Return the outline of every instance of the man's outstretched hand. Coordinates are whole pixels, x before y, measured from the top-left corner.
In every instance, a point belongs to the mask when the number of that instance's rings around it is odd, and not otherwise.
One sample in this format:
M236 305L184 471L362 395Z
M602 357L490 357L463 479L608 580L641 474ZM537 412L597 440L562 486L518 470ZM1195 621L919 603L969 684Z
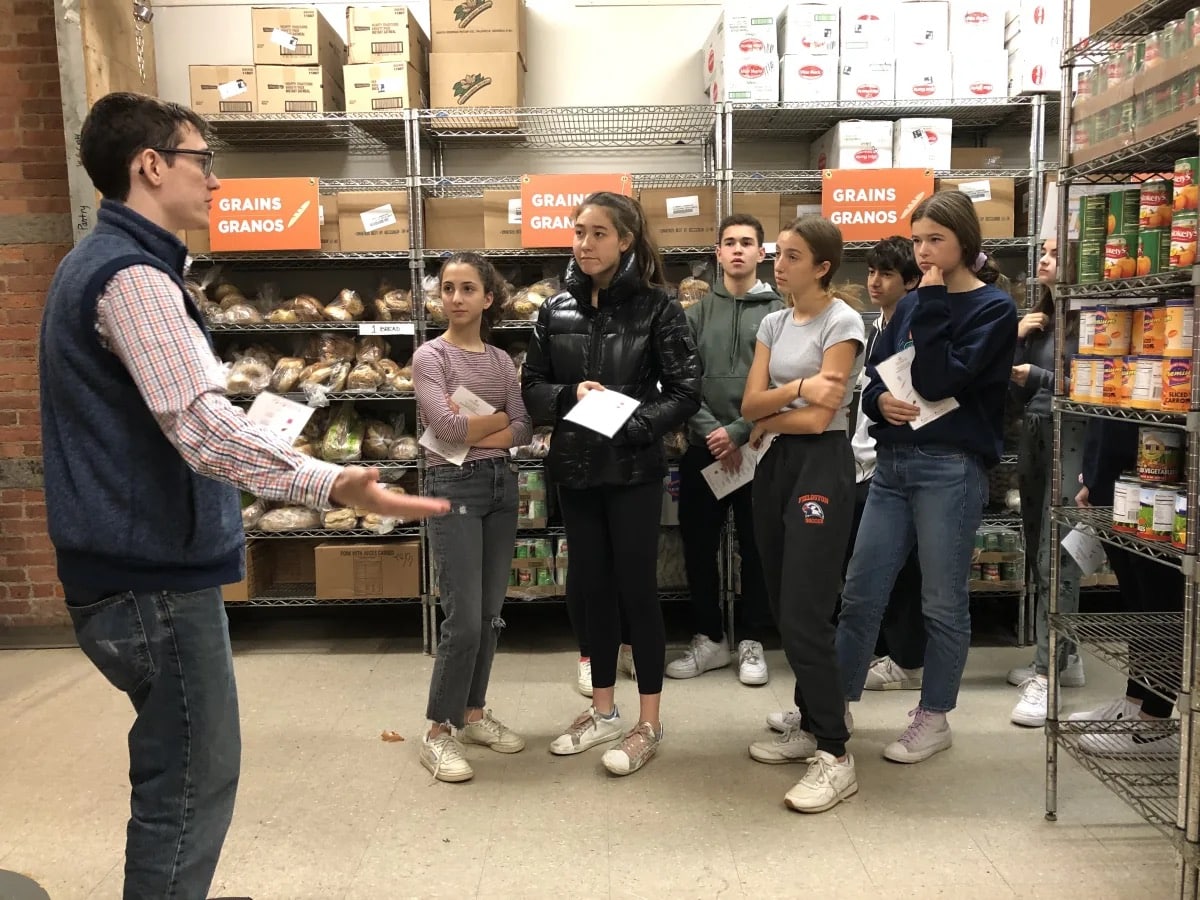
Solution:
M330 501L335 505L367 510L373 513L410 522L433 516L446 514L451 507L446 499L422 497L389 491L384 484L379 482L377 469L358 466L349 466L344 468L336 480L330 494Z

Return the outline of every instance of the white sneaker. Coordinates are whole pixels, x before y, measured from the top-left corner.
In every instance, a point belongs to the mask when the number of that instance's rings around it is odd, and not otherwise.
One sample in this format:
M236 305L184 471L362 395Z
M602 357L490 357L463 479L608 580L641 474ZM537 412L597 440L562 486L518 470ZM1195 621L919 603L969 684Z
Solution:
M1046 676L1036 674L1021 685L1021 695L1011 714L1011 721L1015 724L1035 728L1045 726L1048 708L1048 681Z
M581 658L578 662L577 679L576 688L584 697L592 697L593 693L592 683L591 664L590 658L586 659Z
M619 649L617 664L617 668L618 674L625 674L632 680L636 681L636 670L633 655L632 647L625 645L621 645Z
M525 740L493 716L490 709L484 711L483 717L478 722L468 722L460 733L460 740L464 743L480 744L500 753L517 753L525 748Z
M637 771L653 758L662 740L661 728L657 733L649 722L641 722L638 726L627 734L618 746L608 750L602 755L602 763L609 772L615 775L628 775Z
M733 661L726 641L714 642L704 634L697 634L693 638L689 647L680 658L673 661L666 666L665 673L668 677L679 679L692 678L702 674L707 671L728 666Z
M1062 687L1083 687L1086 682L1081 656L1073 654L1068 657L1067 664L1062 671L1059 682ZM1037 674L1032 661L1028 666L1011 669L1007 675L1008 683L1015 686L1021 686L1030 678Z
M790 711L781 711L768 714L766 720L768 727L777 732L782 733L786 732L794 727L799 729L801 718L798 708ZM846 708L845 721L848 733L852 735L854 730L854 719L848 707Z
M923 668L906 669L901 667L889 656L884 656L874 662L868 671L864 688L873 691L902 690L918 690L922 687L923 673Z
M550 753L557 755L572 755L580 753L600 744L620 739L624 733L618 711L614 708L616 715L609 719L602 717L593 706L576 718L566 731L550 744Z
M450 783L469 781L473 776L473 769L463 756L460 745L451 734L443 733L431 738L426 736L422 743L420 754L420 762L438 780Z
M767 684L769 675L761 642L745 640L738 643L738 676L741 683L750 686Z
M883 752L885 758L898 763L915 763L923 761L952 746L952 733L945 714L931 712L918 707L909 713L913 720L906 730L897 741L887 746Z
M817 750L816 738L811 733L802 731L798 723L784 733L766 740L751 743L748 748L749 754L754 760L768 764L780 764L806 762L812 759Z
M1085 722L1090 721L1115 721L1126 719L1137 718L1141 708L1139 704L1133 702L1122 696L1099 707L1067 715L1067 721Z
M811 760L807 771L803 777L785 796L785 802L788 807L799 812L816 813L828 810L857 792L858 788L853 756L847 755L846 762L839 762L835 756L818 750Z
M1080 750L1088 755L1102 758L1157 759L1177 759L1180 752L1180 739L1178 733L1165 731L1160 728L1140 732L1136 730L1115 733L1088 733L1080 736L1078 745ZM1164 720L1148 720L1136 719L1137 722L1161 724Z

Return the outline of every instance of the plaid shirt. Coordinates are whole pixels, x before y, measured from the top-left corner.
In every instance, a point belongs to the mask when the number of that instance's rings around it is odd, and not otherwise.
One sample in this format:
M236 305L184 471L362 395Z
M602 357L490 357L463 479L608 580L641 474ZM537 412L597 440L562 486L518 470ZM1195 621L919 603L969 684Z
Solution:
M98 299L96 326L103 344L121 359L163 432L187 464L198 473L235 486L269 500L287 501L322 510L330 506L329 494L342 468L299 453L281 438L258 426L225 397L225 373L198 324L187 315L178 285L166 274L151 266L135 265L117 272Z

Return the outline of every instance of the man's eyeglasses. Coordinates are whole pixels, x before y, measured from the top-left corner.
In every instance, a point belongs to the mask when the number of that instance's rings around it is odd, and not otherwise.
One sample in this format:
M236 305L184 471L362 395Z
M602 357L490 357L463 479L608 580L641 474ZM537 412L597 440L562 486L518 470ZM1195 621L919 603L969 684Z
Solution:
M181 154L201 157L201 167L203 175L207 178L212 172L214 163L215 151L209 149L201 150L197 150L177 148L168 148L152 147L152 149L161 154Z

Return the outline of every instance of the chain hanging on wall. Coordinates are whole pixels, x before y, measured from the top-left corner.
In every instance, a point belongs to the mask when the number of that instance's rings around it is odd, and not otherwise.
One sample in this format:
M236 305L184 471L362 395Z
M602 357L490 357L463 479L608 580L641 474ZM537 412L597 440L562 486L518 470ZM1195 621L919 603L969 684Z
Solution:
M154 13L148 0L133 0L133 14L135 21L135 39L139 74L143 85L146 81L145 45L145 29L152 21Z

